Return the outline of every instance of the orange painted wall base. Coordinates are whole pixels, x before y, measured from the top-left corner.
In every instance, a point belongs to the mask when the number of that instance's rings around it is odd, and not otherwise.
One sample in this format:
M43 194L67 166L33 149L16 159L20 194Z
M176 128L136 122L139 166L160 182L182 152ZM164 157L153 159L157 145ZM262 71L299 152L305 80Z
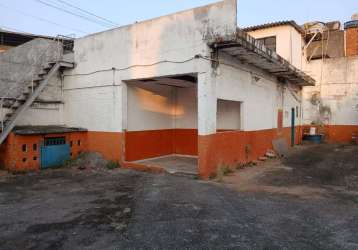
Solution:
M265 154L267 150L272 148L272 140L278 137L284 137L289 143L290 139L290 128L282 128L257 131L221 131L211 135L205 136L198 136L196 129L183 129L130 132L123 133L117 132L98 132L94 131L70 133L66 134L23 136L11 134L6 141L0 148L0 158L2 166L11 171L19 171L40 170L40 146L45 137L52 137L65 136L67 142L73 141L71 149L72 157L76 157L80 152L89 151L100 152L106 159L120 162L125 167L131 167L137 169L142 169L146 167L131 164L130 161L176 153L174 154L198 155L200 174L203 177L208 177L213 174L220 165L234 166L238 163L252 161ZM296 127L296 144L300 142L301 134L301 128ZM27 145L27 151L23 153L22 148L23 143ZM36 150L32 149L34 144L38 144ZM153 172L159 172L156 168ZM124 160L123 153L126 156Z
M193 155L197 155L198 149L198 138L196 129L165 129L161 130L137 131L129 131L125 133L125 161L133 161L173 154Z
M303 129L305 133L309 133L310 126L311 127L315 127L318 134L323 134L324 136L324 141L327 143L340 143L344 144L347 143L351 143L353 135L354 133L357 137L358 135L358 125L327 125L323 126L311 125L305 125L304 124Z
M273 149L272 141L277 138L281 137L286 139L290 146L291 134L291 128L283 128L278 131L277 129L272 129L256 131L236 131L220 132L215 134L204 136L199 136L199 173L203 178L207 178L216 174L218 168L226 166L234 167L239 163L244 163L256 160L260 157L265 155L268 149ZM301 133L301 128L296 126L295 133L295 144L300 143Z
M102 154L105 159L120 162L122 161L124 137L122 132L105 132L91 131L87 131L87 142L86 151L95 152Z

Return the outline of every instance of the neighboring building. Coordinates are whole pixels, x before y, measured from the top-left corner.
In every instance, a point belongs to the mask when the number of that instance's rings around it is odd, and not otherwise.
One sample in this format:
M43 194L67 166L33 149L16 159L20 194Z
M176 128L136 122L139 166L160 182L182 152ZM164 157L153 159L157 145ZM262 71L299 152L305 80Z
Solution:
M73 46L73 39L69 37L65 36L59 36L55 37L38 35L27 33L16 32L2 29L0 27L0 53L29 42L35 39L41 38L44 39L49 40L60 41L64 44L64 48L67 50L72 50Z
M54 38L52 37L42 36L26 33L15 32L2 29L0 29L0 53L21 45L30 41L37 38L52 39Z
M49 146L61 149L60 145L66 144L69 153L77 140L82 141L72 150L81 151L98 151L108 159L118 161L125 167L147 168L148 159L175 154L177 160L188 157L197 160L196 167L203 178L217 173L217 168L227 166L234 167L240 163L255 160L272 148L272 142L279 138L293 144L298 144L301 136L301 91L303 86L314 85L314 80L299 70L301 59L293 56L287 61L242 31L237 26L236 0L227 0L218 3L149 20L87 36L75 40L73 54L65 55L67 61L72 57L72 63L59 64L63 55L61 49L59 55L55 63L41 67L45 72L35 73L43 78L28 99L37 93L35 103L52 94L51 100L59 101L53 109L38 109L33 105L26 110L9 115L4 131L12 125L28 125L24 127L16 127L7 138L0 149L1 160L9 156L9 148L14 148L20 153L7 162L4 167L15 169L26 169L28 165L20 159L27 158L27 151L22 152L20 145L26 143L26 149L35 142L41 146L41 152L35 166L40 169L46 156L40 155L50 149L46 144L47 140L56 141ZM44 89L41 94L36 92L40 86ZM54 130L48 130L48 124L55 126ZM292 31L292 39L298 39ZM272 41L268 41L267 46L272 46ZM15 57L9 56L8 61ZM57 65L56 71L52 69Z
M268 48L272 49L278 54L284 58L297 68L300 69L302 68L302 58L301 54L304 43L303 39L304 31L302 28L293 21L283 21L279 22L276 22L254 26L249 27L242 29L256 39L260 41L269 46Z
M346 143L356 139L358 132L358 76L357 72L358 66L358 20L345 23L345 28L343 31L339 22L333 22L326 24L307 27L306 38L307 43L306 47L303 70L309 74L315 79L317 83L315 87L308 87L304 89L304 123L315 125L325 134L327 141L334 142L342 142ZM316 31L311 29L316 27ZM313 42L309 43L310 39ZM314 34L317 34L314 38Z
M326 23L318 22L313 22L305 24L302 28L293 21L289 21L279 22L255 26L244 29L252 36L265 42L267 38L272 40L276 40L276 44L270 46L275 47L277 52L287 60L292 62L297 67L316 80L316 86L303 87L302 105L304 130L308 133L309 127L316 127L318 133L322 133L325 137L325 141L336 143L346 143L357 137L358 133L358 77L357 73L358 63L358 21L353 20L345 24L345 28L343 31L338 21Z

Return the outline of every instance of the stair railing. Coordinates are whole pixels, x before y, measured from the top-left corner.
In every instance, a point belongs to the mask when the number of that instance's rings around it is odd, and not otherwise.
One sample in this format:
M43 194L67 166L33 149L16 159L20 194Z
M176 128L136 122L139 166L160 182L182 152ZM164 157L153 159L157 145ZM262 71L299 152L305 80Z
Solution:
M5 117L6 115L4 111L4 104L5 100L14 100L14 102L6 109L12 110L16 102L19 98L25 91L28 86L28 85L24 86L16 86L8 90L5 95L0 97L0 105L1 125L1 130L4 131L5 125ZM64 40L70 37L68 37L57 35L57 36L53 38L53 41L57 42L57 46L56 47L57 51L56 56L57 58L54 60L58 61L60 60L62 56L61 51L61 46L64 47ZM48 46L39 57L41 60L39 61L45 61L41 59L46 59L47 52L52 48L51 44L48 45ZM22 89L21 94L17 95L16 97L10 96L10 93L15 90ZM32 73L31 78L31 93L35 92L34 91L34 73ZM33 65L36 66L41 66L39 65Z
M14 102L9 106L11 107L7 108L11 110L13 106L16 102L17 99L21 96L23 92L22 91L21 95L15 97L10 96L10 93L15 90L21 89L23 87L21 86L16 86L12 88L11 88L7 91L5 95L0 97L0 105L1 123L1 128L2 132L4 130L4 126L5 116L6 115L4 111L4 104L5 100L14 100Z

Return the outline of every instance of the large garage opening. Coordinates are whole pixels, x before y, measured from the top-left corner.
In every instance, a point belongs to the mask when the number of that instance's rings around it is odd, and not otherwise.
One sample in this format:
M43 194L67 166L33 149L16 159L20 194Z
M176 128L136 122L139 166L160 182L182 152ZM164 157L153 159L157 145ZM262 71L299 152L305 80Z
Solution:
M156 78L134 80L126 81L127 89L127 119L125 139L125 161L140 163L146 165L153 165L161 167L167 170L168 172L197 173L198 138L197 125L197 76L194 74L190 75L181 75Z

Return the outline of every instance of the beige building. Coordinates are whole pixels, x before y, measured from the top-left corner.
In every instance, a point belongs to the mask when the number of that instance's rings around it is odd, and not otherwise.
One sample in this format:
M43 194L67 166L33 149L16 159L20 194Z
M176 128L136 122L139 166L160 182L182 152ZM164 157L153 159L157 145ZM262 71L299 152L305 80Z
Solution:
M358 133L358 76L357 72L358 64L358 49L357 45L358 33L358 20L353 20L346 23L344 29L339 22L330 22L326 23L318 22L311 22L306 24L301 27L293 21L287 21L272 23L250 27L243 29L251 35L269 46L279 54L294 65L316 80L316 86L303 87L303 92L301 98L302 102L302 121L307 134L310 127L316 127L317 133L324 135L326 140L332 142L349 142L355 139ZM287 110L283 111L287 114Z

